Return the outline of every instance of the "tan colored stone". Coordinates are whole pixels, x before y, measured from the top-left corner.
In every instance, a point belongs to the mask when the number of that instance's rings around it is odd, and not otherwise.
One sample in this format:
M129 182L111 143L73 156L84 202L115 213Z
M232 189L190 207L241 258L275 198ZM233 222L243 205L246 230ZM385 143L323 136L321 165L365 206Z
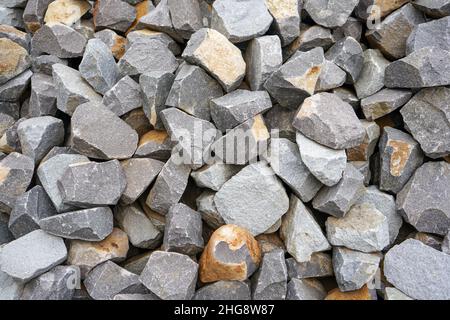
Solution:
M151 142L161 144L168 138L168 135L166 131L155 130L151 130L143 135L139 142L138 146L141 146L147 143Z
M21 73L27 69L31 66L31 59L27 51L22 47L16 43L9 39L5 38L0 38L0 85L8 81Z
M404 141L396 140L388 140L388 146L392 148L392 152L390 162L390 171L391 175L396 176L400 176L402 173L410 157L413 147L412 145Z
M379 7L380 18L382 18L386 16L390 13L399 8L406 3L410 1L408 0L375 0L373 5ZM374 19L377 17L377 13L376 9L373 9L369 15L369 19Z
M149 13L154 7L151 2L150 0L145 0L139 3L138 3L134 6L136 11L136 18L135 20L127 31L126 34L134 30L136 26L142 17Z
M338 287L330 291L326 297L325 300L372 300L372 298L368 288L366 284L360 289L355 291L343 292L340 291Z
M238 280L242 281L248 279L251 275L259 266L261 259L261 250L257 241L246 229L238 226L229 224L218 228L212 235L200 258L199 274L201 282L205 283L223 280ZM227 258L234 260L239 259L239 262L228 262L224 260Z
M285 245L279 236L278 233L270 233L268 234L262 234L258 235L255 239L257 240L260 245L261 249L261 251L263 254L271 251L277 249L281 249L284 251L286 251Z
M75 23L80 20L82 16L88 12L91 7L88 1L82 0L56 0L49 4L48 8L46 12L44 20L46 24L62 23L68 26L72 26Z
M122 120L123 120L135 130L138 134L140 138L146 134L151 128L151 126L142 108L138 108L138 109L133 110L122 116Z

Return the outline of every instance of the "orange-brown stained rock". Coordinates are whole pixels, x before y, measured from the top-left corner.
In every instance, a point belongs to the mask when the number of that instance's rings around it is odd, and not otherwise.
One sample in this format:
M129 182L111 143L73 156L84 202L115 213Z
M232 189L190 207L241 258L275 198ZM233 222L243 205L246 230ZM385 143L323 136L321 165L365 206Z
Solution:
M279 236L278 233L272 233L268 234L261 234L256 237L256 239L260 245L260 246L262 253L266 253L271 251L275 249L281 249L284 251L286 251L285 245Z
M111 49L112 52L114 57L118 60L124 55L125 51L125 47L127 43L128 42L126 38L122 37L123 36L116 35L114 41L114 43Z
M382 117L374 120L380 127L380 129L381 129L385 127L391 127L395 128L396 126L396 122L392 115L390 114L387 115Z
M150 6L150 2L149 0L145 0L135 5L136 13L136 18L135 20L127 31L126 34L127 34L132 31L133 31L136 26L141 18L148 13L149 13L152 7Z
M15 42L9 39L5 38L0 38L0 85L6 82L24 71L29 68L31 64L31 60L26 50Z
M248 268L245 259L237 263L228 263L218 260L215 255L216 246L221 243L226 243L230 251L234 252L246 246L254 265L259 266L261 259L261 250L257 241L246 229L235 225L228 224L217 229L212 235L200 258L199 273L200 281L204 283L213 282L221 280L238 280L242 281L248 279Z
M390 140L387 145L392 148L392 152L390 162L390 171L391 175L396 176L400 176L405 168L407 162L410 157L413 146L407 142L402 141L398 140Z
M138 146L141 146L146 143L151 142L162 144L168 137L168 136L167 132L158 130L152 130L143 135L140 140Z
M336 288L330 291L326 297L325 300L372 300L372 298L368 289L367 284L360 289L355 291L343 292L342 292L337 288Z
M139 136L140 137L141 137L151 129L151 126L142 108L138 108L129 112L122 117L122 119L134 129L135 129Z
M404 4L408 2L410 0L375 0L374 2L374 6L375 6L370 15L371 20L372 19L376 18L379 13L380 17L381 18L386 16L390 13L399 8ZM380 11L375 11L378 10Z
M450 162L450 156L446 156L445 158L444 156L444 160L448 162L449 164Z
M362 144L354 148L348 149L346 150L347 154L347 160L350 161L367 161L366 157L368 145L368 143L362 143Z
M91 7L88 1L84 0L56 0L49 4L44 20L46 24L61 23L70 26L81 19L82 16L88 12Z

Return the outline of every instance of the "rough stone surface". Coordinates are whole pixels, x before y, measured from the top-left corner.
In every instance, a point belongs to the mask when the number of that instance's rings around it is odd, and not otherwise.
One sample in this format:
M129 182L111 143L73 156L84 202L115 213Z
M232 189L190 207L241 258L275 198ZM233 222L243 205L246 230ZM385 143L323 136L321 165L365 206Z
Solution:
M47 10L45 14L44 21L47 24L61 23L66 25L71 26L80 20L82 16L88 12L91 7L88 1L82 0L56 0L49 4Z
M347 37L340 40L327 51L325 55L326 59L334 63L343 70L347 73L347 83L355 83L360 76L364 66L364 57L362 48L358 41L351 37Z
M292 42L299 36L300 32L300 22L301 18L300 13L302 7L303 1L301 0L266 0L265 2L266 6L273 18L273 23L272 25L280 39L283 46L289 45Z
M21 46L15 42L9 39L5 38L0 38L0 46L2 49L0 53L0 61L2 61L2 66L0 70L0 85L1 85L12 79L26 70L31 66L31 59L26 49Z
M224 183L237 173L241 168L240 166L225 164L220 162L217 162L207 165L206 165L198 170L191 173L191 176L199 187L213 189L211 190L218 191L222 187Z
M20 299L20 297L23 291L24 284L17 280L11 277L6 273L0 270L0 299L3 300L16 300Z
M386 88L372 95L361 100L361 108L365 116L368 121L373 121L382 117L392 112L401 107L408 102L412 95L411 91L403 90L399 90Z
M354 148L348 149L346 150L347 156L348 161L368 161L374 152L380 136L380 128L376 122L371 122L364 120L360 120L362 125L365 130L365 136L362 144Z
M225 224L225 222L218 212L216 207L214 201L215 192L209 191L204 191L196 200L197 209L201 215L203 221L209 226L214 229L218 228Z
M165 131L155 130L151 130L144 134L141 138L138 144L138 147L135 153L134 157L147 157L163 161L165 161L170 158L173 143L168 135Z
M326 60L321 71L318 81L317 80L315 91L320 92L326 91L340 87L345 83L347 77L346 72L342 70L342 69L332 62Z
M445 17L450 15L450 2L449 4L447 0L417 0L413 3L416 8L417 8L425 13L429 16L437 18Z
M141 88L138 83L128 76L126 76L121 79L107 91L105 92L103 97L102 104L112 111L118 116L122 116L127 113L140 107L143 105L142 94Z
M323 300L326 295L326 291L321 282L315 279L298 279L294 278L288 283L286 300Z
M57 111L56 104L56 97L57 95L55 86L51 75L44 74L38 73L34 73L31 79L31 93L28 110L28 115L31 117L36 117L49 115L50 116L55 116ZM23 107L22 110L23 113Z
M24 93L28 88L30 83L30 80L33 74L30 70L26 70L21 74L2 85L0 85L0 100L5 101L15 101L19 100Z
M185 39L189 39L192 34L202 28L202 15L200 9L200 5L198 1L192 0L169 0L167 1L173 27L177 34L178 34Z
M337 0L304 0L304 8L316 23L328 28L332 28L339 27L345 24L345 23L358 3L358 0L341 1Z
M382 18L388 15L388 14L404 5L409 0L360 0L355 10L355 14L360 18L366 20L372 20L378 17ZM377 8L373 8L372 6L377 6Z
M384 296L385 300L413 300L412 298L404 294L404 293L397 289L393 287L386 287L385 290Z
M125 47L127 43L127 39L119 35L113 31L109 29L104 29L104 30L97 32L94 34L95 38L99 39L105 43L111 51L115 59L118 60L122 57L125 52Z
M209 284L197 290L192 300L251 300L251 293L249 285L245 282L237 281L219 281Z
M286 298L287 284L287 269L284 256L284 251L280 249L278 250L274 250L265 254L262 259L260 268L256 274L252 278L252 296L253 300L283 300Z
M450 50L450 35L447 30L450 23L450 17L440 19L420 24L415 27L413 31L408 38L407 43L406 53L409 54L415 51L423 48L432 46L446 50Z
M308 51L313 49L317 47L321 47L325 50L329 49L333 45L335 41L330 29L317 25L313 25L301 24L300 32L300 36L295 39L290 45L283 48L283 56L284 60L292 56L297 50L304 51Z
M381 90L384 86L384 77L386 68L390 62L384 57L380 51L371 49L367 49L369 50L364 51L363 56L364 58L363 67L357 81L356 81L354 85L358 98L361 99L368 97L376 93Z
M99 30L104 28L108 28L120 32L125 32L132 24L136 17L136 9L132 6L124 1L118 0L100 0L96 2L93 12L95 28Z
M310 278L314 278L334 276L331 256L326 253L318 252L313 254L312 253L310 260L305 262L297 262L294 258L290 258L286 259L286 263L288 272L289 279L295 278L299 279Z

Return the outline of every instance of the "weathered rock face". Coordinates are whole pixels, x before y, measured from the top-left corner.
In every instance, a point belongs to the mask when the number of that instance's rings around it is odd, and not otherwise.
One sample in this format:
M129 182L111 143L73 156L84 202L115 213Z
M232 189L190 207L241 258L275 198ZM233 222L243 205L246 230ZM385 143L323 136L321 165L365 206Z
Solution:
M21 73L27 69L31 66L31 59L26 49L21 46L15 42L9 39L5 38L0 38L0 45L2 49L0 55L0 60L2 61L2 65L0 69L0 85L3 84Z
M304 8L316 23L328 28L332 28L339 27L345 24L345 23L354 9L358 2L357 0L351 0L343 2L335 0L325 1L304 0Z
M278 250L274 250L265 254L262 259L260 269L252 278L253 286L253 300L284 300L286 296L287 286L287 269L284 256L284 251L280 249Z

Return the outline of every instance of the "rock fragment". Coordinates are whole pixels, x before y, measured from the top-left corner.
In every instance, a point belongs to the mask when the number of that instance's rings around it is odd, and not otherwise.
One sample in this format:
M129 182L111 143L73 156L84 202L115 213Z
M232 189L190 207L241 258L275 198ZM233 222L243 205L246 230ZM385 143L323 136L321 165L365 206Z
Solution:
M19 300L21 295L23 291L24 284L17 280L11 277L6 273L0 270L0 298L2 301L5 300Z
M13 78L9 81L2 85L0 85L0 101L16 101L20 99L29 87L30 81L33 74L30 70L26 70L21 74Z
M347 73L347 83L355 83L360 76L364 66L364 57L362 48L358 41L351 37L346 37L336 42L325 54L325 58L335 64Z
M103 30L95 33L95 38L99 39L105 43L111 51L115 59L118 60L122 57L125 52L125 47L127 43L127 39L119 35L113 31L109 29L105 29Z
M100 30L106 28L111 29L115 31L122 32L126 32L136 18L136 9L132 6L124 1L118 0L100 0L95 2L95 6L93 12L95 29Z
M0 70L0 85L1 85L19 75L24 71L28 69L31 65L31 59L26 49L21 46L15 42L9 39L5 38L0 38L0 46L2 49L0 53L0 61L2 61L2 67Z
M435 20L417 25L412 32L408 38L407 43L406 54L409 54L420 49L427 47L436 47L445 50L450 51L450 34L446 31L450 24L450 17L446 17L441 19Z
M345 24L345 23L350 16L354 9L358 5L358 0L341 1L337 0L321 1L308 0L304 0L304 8L315 22L318 24L328 28L332 28L339 27Z
M399 90L386 88L372 95L361 100L361 108L365 116L368 121L373 121L382 117L392 112L401 107L408 102L412 95L411 91L405 90Z
M298 279L311 278L328 277L333 275L333 269L331 256L326 253L318 252L312 254L310 260L305 262L297 262L294 258L290 258L286 259L286 263L288 272L289 279L296 278Z
M403 293L399 290L393 287L386 287L385 290L384 296L385 300L413 300L413 299Z
M185 39L189 39L193 33L197 31L202 28L202 14L201 14L199 2L194 0L169 0L167 1L169 9L171 21L175 32Z
M91 6L88 1L80 0L57 0L50 3L45 14L44 21L47 24L61 23L66 25L71 26L80 20L82 16L90 10Z
M252 294L253 300L283 300L286 298L287 284L287 269L284 256L284 251L280 249L265 253L262 259L260 268L256 274L252 278L253 287L252 290Z
M219 281L209 284L197 290L192 300L251 300L251 293L249 285L245 282L237 281Z
M292 120L295 116L297 110L281 107L280 105L276 104L264 114L264 120L266 124L267 128L269 132L275 132L275 130L278 130L279 137L288 139L295 142L296 129L292 125Z
M325 288L323 286L318 280L314 279L298 279L294 278L288 283L286 300L322 300L325 298L326 294Z
M405 4L409 0L360 0L355 10L355 14L360 18L366 20L373 20L377 18L382 18L384 17L393 11L399 8Z
M326 60L321 71L318 81L317 81L315 90L318 92L326 91L340 87L345 83L347 74L342 69L332 62Z
M346 150L348 161L368 161L374 152L380 135L380 128L376 122L371 122L364 120L360 120L365 130L365 136L362 144L356 147Z
M332 34L330 29L323 27L319 25L313 25L301 24L300 32L300 36L295 39L290 45L283 48L283 57L285 61L294 54L295 54L297 50L302 51L308 51L313 49L317 47L322 47L324 51L330 48L335 42L335 40Z
M23 13L23 20L28 31L34 33L43 25L44 21L45 14L48 6L54 0L28 0L27 4Z
M55 116L56 112L57 112L56 101L57 92L52 78L50 75L38 73L35 73L31 78L31 93L29 105L28 115L37 117L44 116Z
M224 183L237 173L241 168L240 166L225 164L220 162L217 162L207 165L206 165L198 170L191 173L191 176L199 187L213 189L211 190L218 191L222 187Z
M136 42L150 42L154 40L157 40L165 44L169 50L171 50L173 54L177 56L181 53L181 49L177 42L173 39L167 34L163 32L155 31L147 29L143 29L141 30L136 30L128 33L127 35L128 45L131 45Z
M215 192L209 191L204 191L196 200L197 209L200 213L204 222L209 226L215 230L225 224L225 222L218 212L216 207L214 201Z
M12 8L0 7L0 24L5 24L10 25L14 27L22 29L24 28L23 15L23 10L19 8Z
M266 0L265 2L266 6L273 18L273 26L275 30L281 41L283 47L290 44L292 42L299 36L300 32L300 22L301 18L300 13L302 5L303 4L301 0L291 0L285 1L275 0Z
M332 290L331 290L325 298L325 300L345 300L349 301L356 300L373 300L373 298L367 286L368 285L364 285L361 289L353 291L345 292L341 292L338 287Z
M441 251L445 253L450 255L450 232L448 232L446 236L445 236L441 245Z
M3 38L7 38L15 42L24 48L28 50L29 50L31 38L30 37L27 33L19 30L11 26L5 24L1 24L0 27L0 37Z
M161 31L166 33L173 38L178 40L178 41L182 42L182 38L175 30L172 23L170 14L170 10L168 0L162 0L157 4L156 8L140 18L136 28L140 29L147 28L151 30Z
M436 18L440 18L442 17L449 16L450 14L450 5L447 0L417 0L412 4L418 9L425 13L429 16Z
M361 99L371 96L381 90L384 86L384 80L385 70L390 62L377 50L369 49L363 52L364 61L362 70L357 80L354 85L358 98Z
M147 157L163 161L165 161L170 158L173 143L168 135L165 131L151 130L144 134L141 138L139 142L138 147L135 153L135 157Z
M101 103L113 112L118 116L122 116L127 113L140 107L143 105L142 98L142 93L141 88L138 83L134 81L131 77L126 76L121 79L105 93L103 99Z

